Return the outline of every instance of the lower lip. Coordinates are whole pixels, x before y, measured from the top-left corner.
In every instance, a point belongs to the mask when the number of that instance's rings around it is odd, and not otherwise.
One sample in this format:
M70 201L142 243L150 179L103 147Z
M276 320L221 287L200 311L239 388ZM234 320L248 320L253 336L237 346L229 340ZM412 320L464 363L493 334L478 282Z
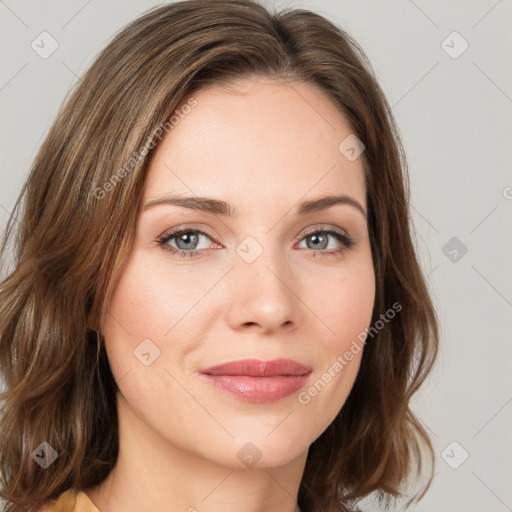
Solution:
M295 393L303 387L309 377L309 374L298 376L253 377L249 376L216 375L203 374L212 384L223 391L249 402L262 403L271 402L279 400Z

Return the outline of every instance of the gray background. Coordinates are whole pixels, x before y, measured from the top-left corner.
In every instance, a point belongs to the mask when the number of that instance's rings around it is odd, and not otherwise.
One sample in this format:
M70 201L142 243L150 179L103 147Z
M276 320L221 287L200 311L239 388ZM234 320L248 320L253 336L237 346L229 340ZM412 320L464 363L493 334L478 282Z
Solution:
M511 381L512 255L511 219L512 207L512 67L511 0L453 1L388 1L327 0L282 2L266 0L269 6L293 5L316 10L351 33L368 54L398 122L409 161L413 214L418 248L441 319L441 354L434 373L414 402L414 408L430 432L436 449L436 476L430 491L415 511L488 512L512 511L512 385ZM142 0L88 0L56 1L0 0L1 65L0 69L1 153L0 224L2 231L34 157L66 93L116 31L157 2ZM44 60L30 46L43 30L49 32L59 45L53 54ZM451 34L456 30L470 47L455 59L464 42Z

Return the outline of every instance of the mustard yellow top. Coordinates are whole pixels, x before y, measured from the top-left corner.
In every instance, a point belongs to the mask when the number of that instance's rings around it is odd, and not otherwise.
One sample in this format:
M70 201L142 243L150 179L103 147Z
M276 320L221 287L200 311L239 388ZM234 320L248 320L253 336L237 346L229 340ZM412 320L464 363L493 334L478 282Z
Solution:
M40 512L101 512L91 501L85 493L81 491L76 491L71 489L66 491L55 500L51 501L40 510Z

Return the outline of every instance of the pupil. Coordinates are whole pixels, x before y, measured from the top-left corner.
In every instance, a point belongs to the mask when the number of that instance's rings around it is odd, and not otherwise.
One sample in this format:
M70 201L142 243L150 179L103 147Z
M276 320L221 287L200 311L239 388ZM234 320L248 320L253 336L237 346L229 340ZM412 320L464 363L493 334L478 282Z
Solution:
M187 247L195 241L193 237L197 237L197 235L186 233L187 234L182 234L178 241L182 241L187 246L184 248L190 248L192 247ZM188 237L188 242L187 240Z
M322 235L319 235L315 234L311 236L311 239L317 248L320 244L321 245L323 249L325 244L326 243L322 244L322 239L324 239L323 241L325 242L326 237Z

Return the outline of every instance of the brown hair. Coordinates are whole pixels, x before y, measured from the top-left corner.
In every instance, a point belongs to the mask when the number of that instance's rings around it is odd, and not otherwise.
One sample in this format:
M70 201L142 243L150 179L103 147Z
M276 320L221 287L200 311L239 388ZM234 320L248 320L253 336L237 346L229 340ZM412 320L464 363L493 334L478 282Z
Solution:
M100 327L112 292L132 244L136 219L151 151L134 159L134 154L154 140L156 128L166 123L186 96L209 84L227 83L238 78L264 77L308 83L320 87L346 117L355 135L365 146L363 157L367 195L369 233L376 278L376 293L372 324L395 302L402 306L398 319L387 323L365 347L358 375L348 399L331 425L310 447L297 501L303 512L350 511L357 500L373 492L385 502L402 495L404 483L424 468L423 447L434 464L430 438L408 405L411 398L430 371L438 350L438 320L413 246L409 204L409 188L406 159L395 121L365 53L346 32L314 12L297 9L271 13L254 0L188 0L149 10L118 33L77 84L59 112L34 161L7 226L0 253L4 256L16 224L14 216L23 205L16 232L13 269L0 285L0 369L5 381L0 422L1 496L6 500L8 512L36 510L45 502L71 488L84 489L104 480L116 463L118 448L116 387L103 344L98 342L89 322L92 314ZM30 455L44 440L60 454L48 469L42 469ZM415 496L420 499L432 481L433 467L426 488ZM117 175L115 186L105 187Z

